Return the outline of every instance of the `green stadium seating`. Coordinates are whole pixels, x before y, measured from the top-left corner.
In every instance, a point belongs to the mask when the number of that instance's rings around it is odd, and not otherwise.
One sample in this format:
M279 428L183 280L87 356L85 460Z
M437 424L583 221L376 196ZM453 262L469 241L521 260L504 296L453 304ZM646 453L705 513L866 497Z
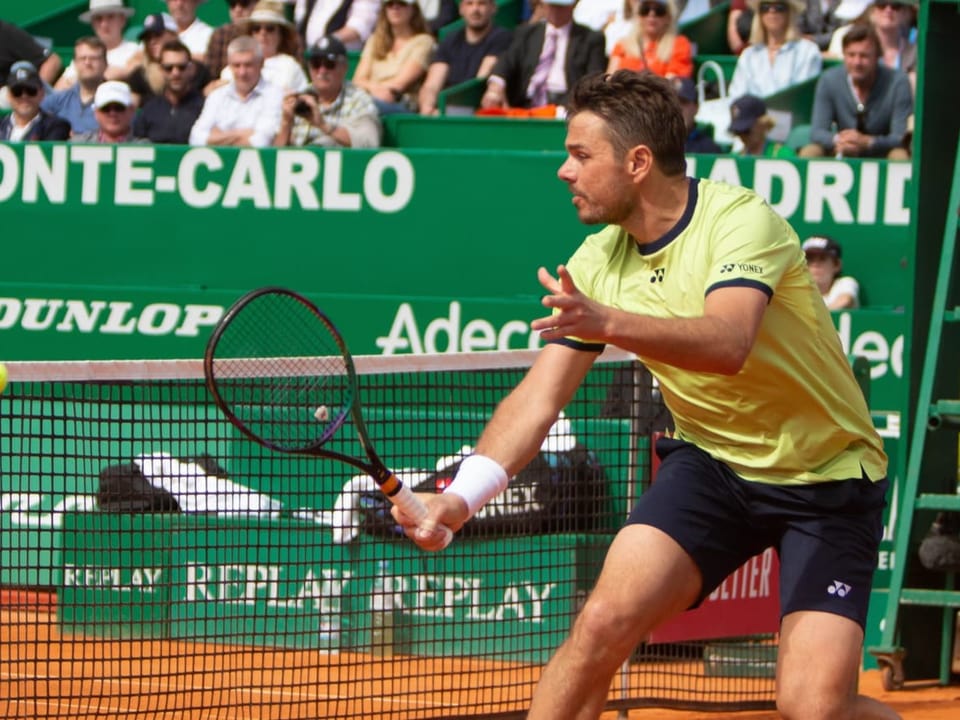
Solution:
M717 55L729 54L730 50L726 37L726 29L730 3L726 1L711 8L709 12L700 17L679 26L679 32L690 40L694 45L694 54Z
M470 115L479 106L486 84L484 80L474 78L442 90L438 95L437 107L441 115Z
M559 151L563 148L566 124L561 120L473 116L443 116L389 115L384 117L384 146L408 148L457 149L486 149L527 151Z

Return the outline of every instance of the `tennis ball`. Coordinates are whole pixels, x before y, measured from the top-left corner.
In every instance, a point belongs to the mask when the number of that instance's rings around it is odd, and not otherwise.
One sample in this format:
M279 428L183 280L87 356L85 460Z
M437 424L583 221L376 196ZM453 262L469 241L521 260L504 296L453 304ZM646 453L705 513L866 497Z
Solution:
M6 387L8 375L6 365L0 362L0 393L2 393Z

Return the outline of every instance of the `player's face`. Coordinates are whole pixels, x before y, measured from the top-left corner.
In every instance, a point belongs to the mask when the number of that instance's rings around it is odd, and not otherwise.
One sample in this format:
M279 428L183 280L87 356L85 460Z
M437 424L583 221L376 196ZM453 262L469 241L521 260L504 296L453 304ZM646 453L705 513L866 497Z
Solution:
M580 221L586 224L621 224L632 214L637 204L623 159L618 156L610 142L605 123L600 117L588 112L581 112L574 116L568 124L566 143L568 157L558 171L558 176L570 188Z
M491 24L496 8L495 3L491 0L461 0L459 7L460 14L468 27L479 30L485 28Z

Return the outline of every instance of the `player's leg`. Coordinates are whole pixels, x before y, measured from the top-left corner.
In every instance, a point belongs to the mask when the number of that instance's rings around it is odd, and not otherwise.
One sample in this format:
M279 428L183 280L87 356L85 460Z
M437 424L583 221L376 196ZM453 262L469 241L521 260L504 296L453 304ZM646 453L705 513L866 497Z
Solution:
M782 622L777 673L777 708L786 720L891 720L899 716L881 703L858 695L857 686L863 649L864 628L882 529L882 514L887 482L872 483L866 477L802 487L753 489L754 506L779 507L786 525L779 544L781 564L780 578Z
M545 668L531 705L528 720L587 720L600 716L614 674L631 652L657 624L689 607L700 593L700 573L690 556L671 538L662 531L647 525L629 525L619 532L609 551L597 584L577 618L570 635Z
M811 611L799 611L787 615L783 620L780 637L777 673L777 708L784 720L896 720L900 716L890 708L873 699L858 695L857 688L862 651L863 632L858 623L848 618L827 612Z
M545 669L532 704L528 720L585 720L599 716L615 672L634 649L658 625L698 602L747 558L771 544L747 521L737 484L742 482L707 454L687 442L661 438L656 447L662 461L655 481L642 495L627 524L613 542L596 585L576 621L571 634Z

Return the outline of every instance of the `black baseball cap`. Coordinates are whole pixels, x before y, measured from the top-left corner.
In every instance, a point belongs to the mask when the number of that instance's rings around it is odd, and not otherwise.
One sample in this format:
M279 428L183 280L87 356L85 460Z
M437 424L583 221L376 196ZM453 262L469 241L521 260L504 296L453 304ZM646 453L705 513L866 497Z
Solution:
M748 133L757 121L767 114L767 106L761 98L751 95L744 95L734 101L730 106L731 118L729 129L730 134Z
M138 40L143 40L146 36L160 35L167 31L177 33L177 27L172 18L164 13L155 13L147 16L144 20L142 29L138 36Z
M841 246L836 241L829 237L821 235L817 235L807 238L802 245L802 249L805 254L821 254L830 255L838 259L842 256Z
M29 87L38 90L43 87L43 82L35 66L28 61L19 61L12 64L5 84L12 89L18 87Z
M314 58L327 58L333 60L347 57L347 49L340 39L332 35L326 35L307 50L306 55L307 59Z

